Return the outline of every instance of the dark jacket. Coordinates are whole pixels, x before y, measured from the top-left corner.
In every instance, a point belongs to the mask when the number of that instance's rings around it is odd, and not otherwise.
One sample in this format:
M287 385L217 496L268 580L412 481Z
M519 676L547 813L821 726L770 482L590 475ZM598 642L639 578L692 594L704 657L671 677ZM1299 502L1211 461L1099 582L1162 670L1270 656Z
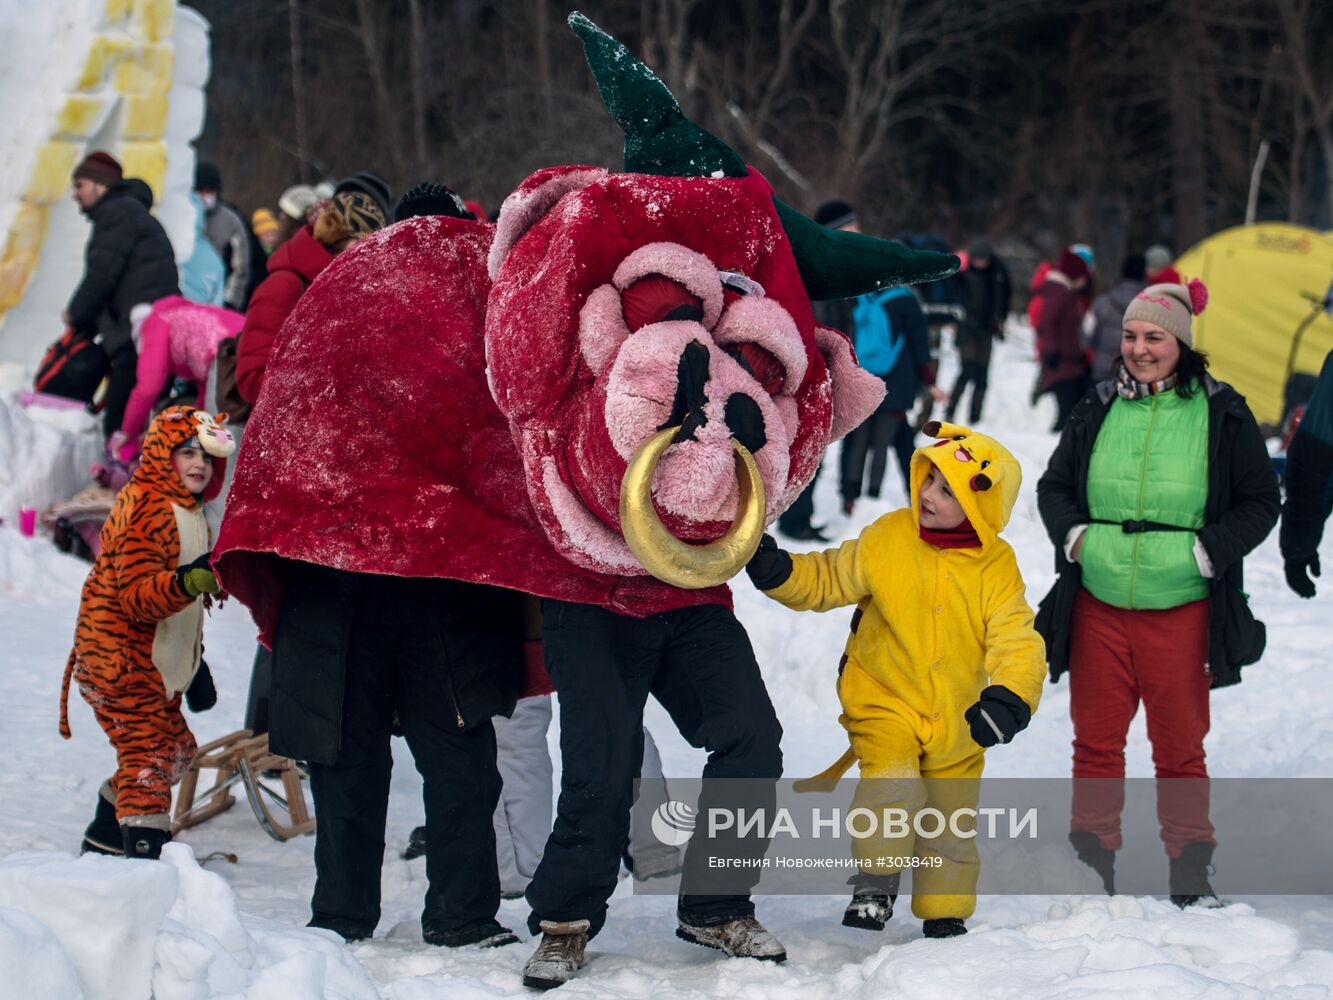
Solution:
M469 730L497 715L511 715L522 683L524 637L520 599L516 592L444 579L404 578L342 571L295 561L283 564L284 597L274 641L269 712L271 748L286 757L329 764L334 763L341 743L346 663L358 602L375 602L374 607L411 609L410 619L425 624L427 635L413 637L412 646L426 645L434 651L433 664L440 676L440 696L460 730ZM385 670L392 669L393 650L385 650Z
M958 274L961 287L960 301L964 314L957 327L956 338L961 360L967 362L988 362L993 338L1003 337L1003 326L1008 314L1012 292L1009 276L1004 264L993 256L987 268L969 267Z
M67 307L71 328L89 337L101 331L106 352L112 355L131 341L129 313L134 306L179 293L178 275L173 248L162 226L149 212L152 201L151 191L138 179L127 179L109 187L104 196L85 213L94 226L86 247L84 274Z
M817 324L840 331L850 338L853 333L853 314L854 298L815 301L811 303L813 314Z
M237 346L236 385L242 399L253 404L257 399L263 384L264 376L279 330L313 280L334 260L334 254L314 237L312 227L306 225L279 247L268 260L268 278L260 285L251 299Z
M1281 551L1285 560L1304 564L1317 553L1330 510L1329 486L1333 484L1333 351L1325 359L1312 397L1288 449L1286 467L1286 503L1283 511L1280 538Z
M1215 571L1210 590L1209 661L1213 688L1239 683L1241 668L1260 659L1267 639L1264 626L1253 617L1243 591L1242 558L1261 543L1276 524L1279 510L1279 491L1262 435L1244 399L1229 386L1205 376L1209 410L1208 491L1203 528L1197 533ZM1074 602L1081 585L1081 568L1065 559L1064 544L1071 527L1090 522L1086 481L1094 444L1115 395L1114 383L1106 380L1092 389L1073 411L1037 488L1040 515L1056 550L1057 582L1040 605L1035 626L1047 643L1047 657L1052 680L1057 680L1070 667L1068 654Z
M1077 298L1061 272L1052 270L1034 297L1040 302L1036 327L1036 339L1041 368L1041 388L1046 391L1058 383L1082 377L1087 372L1088 364L1081 341L1080 332L1082 315Z
M893 368L884 378L887 392L881 407L895 413L905 413L913 408L923 385L933 385L935 381L934 365L931 357L929 332L923 311L914 294L891 298L885 305L892 335L906 337L906 343Z

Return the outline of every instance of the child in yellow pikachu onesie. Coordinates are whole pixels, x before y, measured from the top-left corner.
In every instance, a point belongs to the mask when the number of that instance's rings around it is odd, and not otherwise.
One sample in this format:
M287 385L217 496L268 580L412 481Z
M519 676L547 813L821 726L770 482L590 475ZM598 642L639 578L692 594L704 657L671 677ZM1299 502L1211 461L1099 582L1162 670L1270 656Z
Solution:
M1022 470L1013 455L994 439L956 425L931 422L924 433L942 440L914 452L911 467L912 506L880 517L855 539L823 552L789 555L767 536L746 570L757 587L791 609L824 611L856 603L837 685L851 750L822 777L837 779L856 758L862 776L854 802L880 816L884 808L903 808L911 815L928 805L951 817L957 809L976 808L985 750L1024 729L1037 706L1045 674L1045 657L1013 550L998 534L1008 520L1019 491ZM947 828L936 838L880 835L852 841L861 870L851 881L855 891L842 923L880 931L891 914L901 871L914 856L912 908L930 938L966 933L964 922L973 912L979 863L974 839L957 836ZM970 823L965 812L955 826L966 834Z

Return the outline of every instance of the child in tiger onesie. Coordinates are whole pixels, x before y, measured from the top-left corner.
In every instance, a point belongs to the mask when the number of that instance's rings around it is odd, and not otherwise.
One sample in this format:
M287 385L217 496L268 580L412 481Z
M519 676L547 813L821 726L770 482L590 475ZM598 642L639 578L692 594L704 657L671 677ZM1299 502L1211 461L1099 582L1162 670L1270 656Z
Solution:
M217 495L234 441L221 421L188 406L173 406L159 414L146 433L139 467L118 495L101 533L101 550L83 587L74 643L62 683L60 721L61 736L70 738L67 705L71 676L116 750L118 769L100 789L95 817L86 831L81 850L156 859L170 836L171 787L186 770L198 748L181 712L182 691L193 711L210 708L217 696L202 653L203 595L216 593L219 585L208 564L213 538L202 506Z
M819 778L832 782L858 759L861 777L853 804L881 817L888 808L913 816L927 806L954 820L933 837L917 835L914 821L901 837L889 826L852 844L859 871L850 881L855 893L843 919L844 925L880 931L892 913L902 868L912 868L912 908L928 938L966 933L965 919L973 913L979 863L973 833L986 747L1008 742L1027 725L1038 704L1045 673L1045 646L1036 631L1013 549L997 535L1006 525L1019 491L1021 469L1011 453L995 440L957 425L930 423L924 432L941 440L914 453L910 469L912 507L883 515L854 539L824 552L788 555L767 536L747 569L758 589L792 609L821 611L857 604L839 671L838 690L851 749Z

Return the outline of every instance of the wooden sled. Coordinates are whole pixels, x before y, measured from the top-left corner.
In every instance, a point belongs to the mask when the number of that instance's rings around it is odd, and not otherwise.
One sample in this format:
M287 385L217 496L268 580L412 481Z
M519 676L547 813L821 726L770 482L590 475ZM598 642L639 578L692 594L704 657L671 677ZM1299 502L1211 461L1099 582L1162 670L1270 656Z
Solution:
M230 808L237 801L233 791L237 784L242 788L260 826L273 839L283 841L315 831L315 820L307 808L301 773L295 761L269 752L267 734L254 735L249 729L242 729L205 745L200 749L180 783L172 819L172 833L195 826ZM213 784L200 792L200 777L206 770L214 773Z

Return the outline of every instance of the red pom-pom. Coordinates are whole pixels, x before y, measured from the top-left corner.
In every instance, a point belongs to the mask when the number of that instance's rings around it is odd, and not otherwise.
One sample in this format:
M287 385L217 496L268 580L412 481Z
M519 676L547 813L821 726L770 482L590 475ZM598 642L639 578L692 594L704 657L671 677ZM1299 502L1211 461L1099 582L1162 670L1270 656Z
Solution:
M1190 296L1193 314L1197 315L1203 312L1209 300L1208 290L1202 281L1196 278L1190 280L1187 286Z

